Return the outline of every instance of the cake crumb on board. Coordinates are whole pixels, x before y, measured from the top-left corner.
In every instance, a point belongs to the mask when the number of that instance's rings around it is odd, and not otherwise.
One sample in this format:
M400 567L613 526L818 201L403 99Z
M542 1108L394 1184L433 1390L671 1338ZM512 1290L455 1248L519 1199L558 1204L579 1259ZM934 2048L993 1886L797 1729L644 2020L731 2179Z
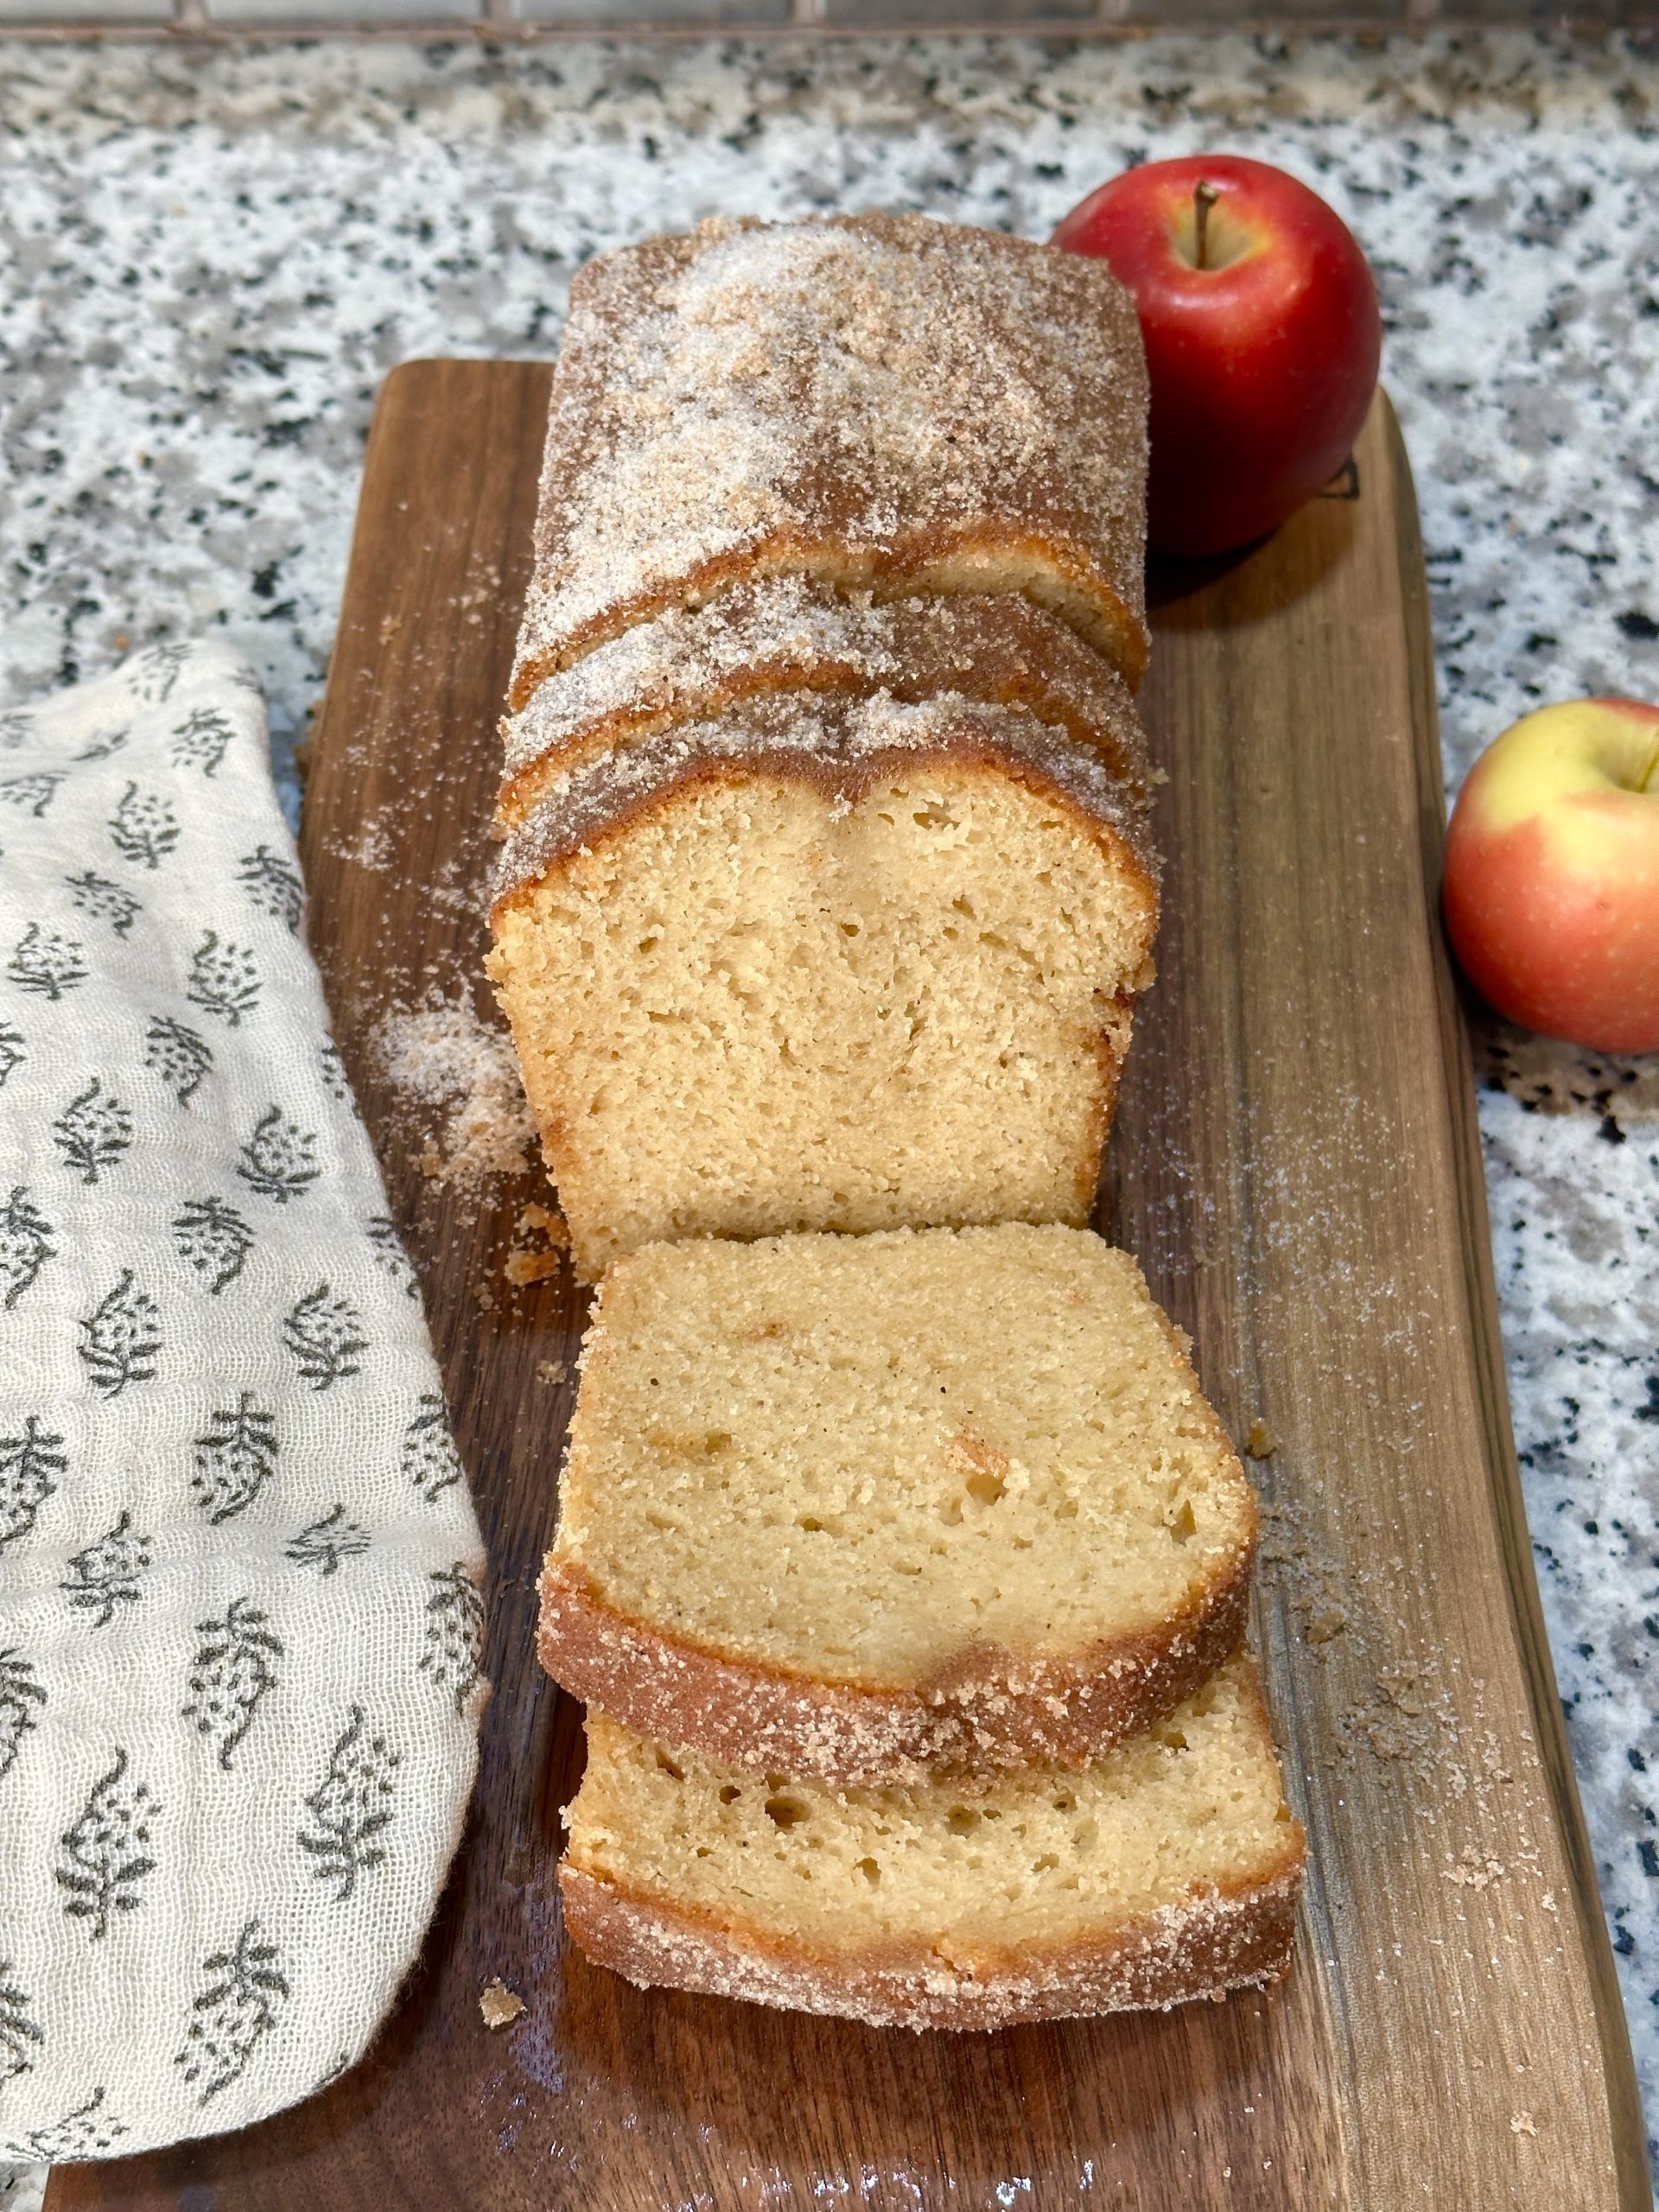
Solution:
M503 1273L507 1281L517 1287L557 1276L562 1264L561 1255L556 1250L535 1250L524 1248L514 1248L508 1252L503 1265Z
M1444 1870L1443 1878L1459 1887L1484 1891L1504 1877L1508 1871L1504 1865L1489 1853L1483 1853L1476 1846L1465 1846L1459 1858Z
M561 1270L563 1255L569 1248L569 1230L562 1213L532 1202L521 1209L514 1230L518 1238L542 1236L543 1243L517 1243L507 1253L503 1271L506 1280L516 1287L556 1277Z
M479 2009L485 2025L493 2031L508 2025L524 2013L527 2008L523 1998L497 1977L486 1985L480 1996Z

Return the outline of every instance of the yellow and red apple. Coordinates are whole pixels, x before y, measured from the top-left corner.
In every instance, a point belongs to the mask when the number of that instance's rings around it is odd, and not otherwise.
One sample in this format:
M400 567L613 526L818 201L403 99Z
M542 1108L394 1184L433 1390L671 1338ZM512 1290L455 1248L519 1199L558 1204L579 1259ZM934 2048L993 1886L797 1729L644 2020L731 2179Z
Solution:
M1155 549L1180 555L1217 554L1267 533L1320 489L1344 464L1366 416L1377 377L1382 330L1376 290L1365 256L1339 217L1317 194L1277 167L1240 156L1213 154L1149 163L1110 180L1083 200L1056 228L1053 244L1103 258L1135 297L1151 381L1149 535Z
M1618 698L1586 698L1541 709L1513 725L1482 753L1459 793L1447 834L1442 905L1452 946L1471 981L1501 1014L1526 1027L1594 1049L1634 1054L1659 1049L1659 708Z

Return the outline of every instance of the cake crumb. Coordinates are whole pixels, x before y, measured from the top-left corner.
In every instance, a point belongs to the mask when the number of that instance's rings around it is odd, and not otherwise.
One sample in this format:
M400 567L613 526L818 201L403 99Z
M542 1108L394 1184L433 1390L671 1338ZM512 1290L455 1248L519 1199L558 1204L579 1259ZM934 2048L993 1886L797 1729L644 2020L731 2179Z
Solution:
M1277 1450L1277 1442L1265 1422L1261 1418L1253 1421L1246 1439L1244 1448L1248 1456L1259 1460L1272 1457Z
M1445 1871L1444 1878L1458 1886L1483 1891L1506 1876L1508 1869L1489 1853L1484 1853L1475 1846L1465 1846L1459 1859Z
M524 2013L527 2008L521 1996L496 1978L483 1987L479 2001L480 2015L486 2028L493 2031L509 2024Z
M561 1268L561 1255L569 1246L569 1229L561 1213L533 1202L521 1208L515 1231L521 1237L539 1235L546 1240L543 1247L525 1243L513 1247L507 1255L503 1271L509 1283L520 1286L557 1276Z
M1522 2109L1512 2113L1510 2120L1510 2133L1517 2136L1524 2135L1535 2139L1537 2132L1533 2115L1529 2110Z
M538 1251L515 1247L506 1255L503 1270L507 1281L516 1287L557 1276L563 1262L558 1251Z
M538 1380L556 1385L567 1379L569 1370L566 1362L556 1359L543 1359L537 1362L535 1371Z

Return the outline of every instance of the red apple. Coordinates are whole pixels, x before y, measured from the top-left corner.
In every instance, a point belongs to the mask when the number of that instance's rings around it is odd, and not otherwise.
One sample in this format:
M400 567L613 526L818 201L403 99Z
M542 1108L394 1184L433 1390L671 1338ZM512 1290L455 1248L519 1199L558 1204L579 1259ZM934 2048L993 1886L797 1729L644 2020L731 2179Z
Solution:
M1233 156L1201 156L1147 164L1107 182L1079 204L1057 227L1054 244L1103 258L1137 300L1151 383L1149 535L1155 548L1183 555L1216 554L1273 530L1333 477L1351 453L1376 385L1382 329L1375 284L1363 253L1334 211L1295 178L1268 164Z
M1501 1014L1533 1029L1605 1052L1638 1053L1659 1049L1659 708L1619 698L1586 698L1542 709L1513 725L1482 753L1459 793L1449 828L1445 858L1443 909L1453 947L1469 978Z

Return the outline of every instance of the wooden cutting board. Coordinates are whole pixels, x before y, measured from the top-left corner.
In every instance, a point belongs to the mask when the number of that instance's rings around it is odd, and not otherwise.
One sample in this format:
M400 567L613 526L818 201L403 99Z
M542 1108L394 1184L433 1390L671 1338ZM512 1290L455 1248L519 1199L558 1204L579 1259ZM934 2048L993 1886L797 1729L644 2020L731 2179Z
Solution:
M390 1007L466 994L492 1019L478 972L498 716L524 588L549 375L545 365L434 361L400 367L380 397L305 816L313 932L344 1051L421 1278L493 1561L487 1713L475 1815L423 1961L369 2060L323 2096L245 2134L54 2177L51 2212L335 2212L861 2207L863 2212L1091 2204L1186 2212L1598 2211L1650 2204L1632 2067L1540 1615L1507 1414L1468 1052L1434 911L1443 808L1425 588L1412 485L1390 409L1379 398L1347 482L1243 561L1165 582L1145 709L1160 761L1167 893L1157 988L1142 1004L1100 1214L1196 1341L1198 1369L1234 1433L1274 1446L1255 1468L1268 1506L1256 1624L1294 1796L1311 1831L1311 1875L1295 1973L1281 1991L1159 2015L963 2037L886 2033L626 1986L566 1949L554 1886L560 1815L579 1770L579 1714L535 1669L533 1579L552 1528L556 1465L584 1303L564 1274L515 1291L502 1274L534 1176L475 1186L432 1175L431 1130L390 1084L374 1043ZM528 2000L518 2024L491 2034L478 1995L498 1975Z

